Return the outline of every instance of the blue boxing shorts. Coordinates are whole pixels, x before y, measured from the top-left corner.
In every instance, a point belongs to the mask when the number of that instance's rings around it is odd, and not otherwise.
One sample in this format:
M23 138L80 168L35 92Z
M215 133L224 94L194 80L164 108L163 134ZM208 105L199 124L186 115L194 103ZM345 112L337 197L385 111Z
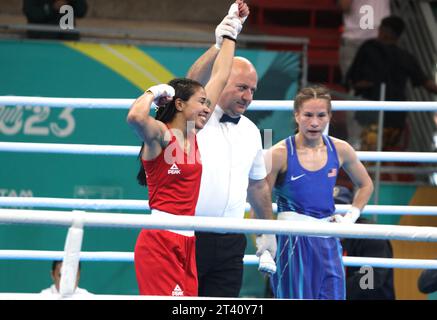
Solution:
M277 235L278 247L276 259L277 271L271 278L271 282L273 293L276 298L291 299L317 299L344 300L346 295L345 284L345 275L342 257L342 247L338 238L330 237L307 236Z

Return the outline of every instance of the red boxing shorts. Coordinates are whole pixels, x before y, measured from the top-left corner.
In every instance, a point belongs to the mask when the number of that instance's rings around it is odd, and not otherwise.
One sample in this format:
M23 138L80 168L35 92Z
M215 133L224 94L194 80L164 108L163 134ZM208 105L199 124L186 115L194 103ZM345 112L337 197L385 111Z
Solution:
M171 231L163 230L149 230L143 229L140 233L137 240L134 253L134 257L136 274L140 295L181 296L198 296L198 287L197 272L195 256L195 236L186 236Z

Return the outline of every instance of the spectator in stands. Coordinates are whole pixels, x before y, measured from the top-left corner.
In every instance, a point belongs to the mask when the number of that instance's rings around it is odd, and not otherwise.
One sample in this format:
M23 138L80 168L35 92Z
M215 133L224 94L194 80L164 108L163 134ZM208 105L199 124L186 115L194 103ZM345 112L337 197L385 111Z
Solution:
M390 0L338 0L338 4L343 13L343 28L341 38L339 61L343 81L344 80L347 72L360 46L367 40L377 37L378 29L383 18L390 15ZM371 7L370 12L367 6Z
M87 4L86 0L23 0L23 11L29 24L37 24L53 26L59 26L59 30L61 30L60 24L62 16L68 12L61 12L61 7L65 5L71 6L73 10L74 19L84 17L87 11ZM27 34L29 38L36 38L68 40L79 40L80 36L78 31L73 30L69 30L65 32L59 31L35 31L29 30Z
M378 33L378 29L383 18L390 15L390 0L338 0L338 4L343 13L343 24L339 54L339 63L343 84L346 84L346 74L351 65L360 46L367 40L376 38ZM355 119L355 111L349 111L346 113L347 133L347 140L355 149L360 149L360 135L361 131L359 126Z
M437 291L437 270L435 269L430 269L428 270L423 270L420 275L418 281L418 289L423 293L427 294L432 293Z
M421 86L433 93L437 93L437 86L435 82L425 75L416 58L404 49L398 46L398 42L405 28L405 24L401 18L396 16L390 16L383 19L380 26L377 38L365 42L360 48L347 74L347 82L355 91L356 95L368 100L380 100L381 92L381 83L385 84L385 100L398 101L406 101L406 82L410 79L414 86ZM384 116L384 133L383 150L393 150L401 148L398 144L402 140L402 136L406 123L407 112L387 112ZM367 111L356 112L355 117L359 124L369 132L376 127L379 112ZM366 148L374 151L374 146Z
M53 281L53 284L48 288L41 291L41 294L50 294L59 295L60 293L61 270L62 266L62 261L58 260L54 260L52 264L51 272L50 274ZM80 278L80 267L81 269L80 262L79 264L76 281L76 287L73 295L93 295L85 289L79 288L78 286Z
M366 275L366 272L360 273L361 268L355 267L346 267L346 300L394 300L395 298L393 275L393 269L383 268L373 268L373 288L361 287L360 283L362 278ZM347 238L342 240L343 251L345 255L357 257L370 257L393 258L392 246L389 240L365 239L357 239ZM336 186L334 189L334 200L336 204L352 204L353 194L349 189L343 186ZM371 223L371 221L361 217L355 223Z

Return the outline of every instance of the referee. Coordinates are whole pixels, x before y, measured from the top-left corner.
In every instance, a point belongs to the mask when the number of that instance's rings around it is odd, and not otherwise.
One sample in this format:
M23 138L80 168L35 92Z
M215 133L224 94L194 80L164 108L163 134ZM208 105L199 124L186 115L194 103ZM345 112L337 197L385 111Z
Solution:
M234 59L231 75L214 111L204 128L197 136L203 167L200 191L196 209L196 216L221 217L243 219L247 199L258 218L272 219L271 192L265 179L266 173L262 150L261 136L255 124L242 115L252 101L257 84L257 74L255 68L247 59L239 57ZM243 259L246 247L246 238L244 234L196 232L196 259L199 285L198 296L219 297L239 297L243 276ZM217 44L213 46L197 60L186 77L202 81L208 79L211 67L220 49L220 33L226 32L229 28L225 18L216 30ZM267 249L274 258L276 249L276 240L274 235L264 235L257 238L258 256ZM240 16L247 16L241 13L243 9L240 4Z

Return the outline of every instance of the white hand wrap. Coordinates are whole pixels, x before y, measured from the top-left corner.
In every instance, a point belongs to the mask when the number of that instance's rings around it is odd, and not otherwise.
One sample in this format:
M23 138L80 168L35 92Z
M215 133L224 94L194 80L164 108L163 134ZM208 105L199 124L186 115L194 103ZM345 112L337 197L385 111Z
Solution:
M275 257L276 255L277 248L276 235L272 234L264 234L256 237L256 248L257 246L256 256L260 257L265 251L267 251L272 255L270 256Z
M215 28L216 43L215 45L217 49L220 49L223 42L223 36L228 36L234 39L236 39L238 35L238 34L237 30L239 22L235 19L230 16L226 16L219 25Z
M223 36L227 36L232 38L236 40L238 36L242 29L242 25L247 17L239 17L239 12L237 3L233 3L228 10L228 14L216 28L215 31L216 41L215 48L220 49L223 42Z
M274 274L276 271L276 264L269 251L264 251L264 252L259 258L259 265L258 269L261 273L262 272L270 274Z
M239 14L238 4L237 3L233 3L230 7L228 13L228 15L232 17L238 17L240 21L243 25L247 18L247 16L243 17L240 17Z
M338 214L334 215L334 221L338 223L342 223L351 224L355 223L356 221L360 216L360 212L361 212L359 208L355 207L352 206L344 215Z
M151 87L145 92L151 92L154 96L154 103L156 104L158 103L159 99L166 97L173 98L175 94L175 91L173 87L169 85L165 84L160 84Z

